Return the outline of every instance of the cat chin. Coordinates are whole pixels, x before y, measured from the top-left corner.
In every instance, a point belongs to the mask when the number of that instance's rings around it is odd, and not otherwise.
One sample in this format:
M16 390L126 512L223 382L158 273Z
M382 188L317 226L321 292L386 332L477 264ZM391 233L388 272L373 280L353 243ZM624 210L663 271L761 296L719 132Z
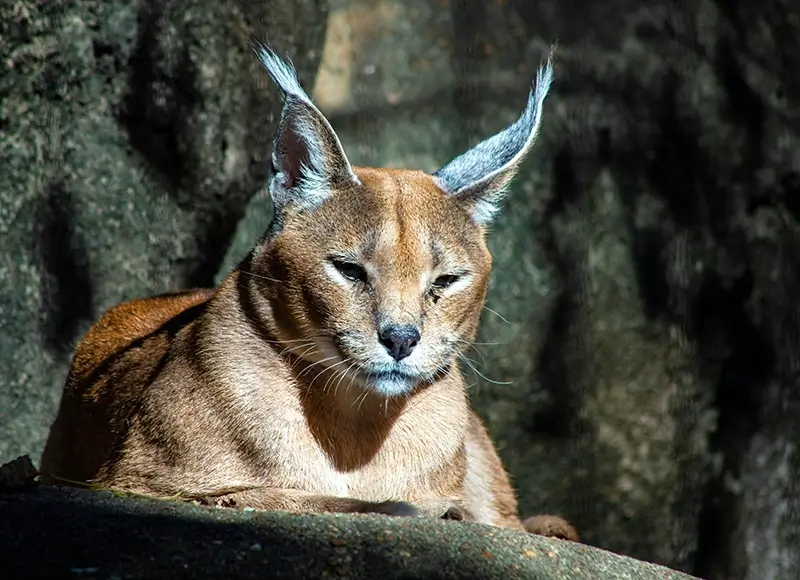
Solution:
M405 396L415 390L421 381L421 379L396 372L385 373L368 375L363 375L362 379L362 383L364 387L382 396L389 397Z

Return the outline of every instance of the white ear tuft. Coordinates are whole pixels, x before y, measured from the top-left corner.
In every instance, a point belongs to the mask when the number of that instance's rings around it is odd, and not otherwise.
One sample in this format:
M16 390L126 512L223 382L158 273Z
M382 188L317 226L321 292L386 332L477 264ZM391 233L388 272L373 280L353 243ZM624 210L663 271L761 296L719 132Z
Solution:
M261 62L272 79L281 91L285 98L290 96L301 100L313 106L312 102L300 84L297 77L296 71L289 57L284 61L270 48L256 41L253 41L253 48Z
M498 210L506 188L518 170L520 164L535 143L541 122L544 101L549 91L553 77L553 52L551 52L546 65L538 69L535 84L530 92L526 108L518 120L504 130L457 157L434 174L445 191L471 204L475 221L481 224L490 222Z

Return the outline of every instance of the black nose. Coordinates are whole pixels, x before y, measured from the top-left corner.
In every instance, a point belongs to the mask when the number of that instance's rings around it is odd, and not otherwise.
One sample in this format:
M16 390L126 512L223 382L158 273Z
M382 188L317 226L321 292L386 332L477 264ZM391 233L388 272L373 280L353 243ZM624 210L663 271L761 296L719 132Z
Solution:
M409 356L420 340L420 334L418 328L413 325L399 325L391 324L384 327L379 333L379 340L385 347L390 355L397 361L399 361Z

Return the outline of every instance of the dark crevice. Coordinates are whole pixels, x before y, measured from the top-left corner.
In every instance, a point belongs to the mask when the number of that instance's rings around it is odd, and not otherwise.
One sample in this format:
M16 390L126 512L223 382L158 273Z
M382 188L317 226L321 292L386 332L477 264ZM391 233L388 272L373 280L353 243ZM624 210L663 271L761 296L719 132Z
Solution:
M99 60L108 56L115 56L115 51L112 45L103 41L99 39L94 39L92 42L93 54L94 58Z
M541 242L558 272L558 277L562 284L562 290L553 308L544 345L532 355L537 362L536 371L538 382L547 395L547 403L530 416L527 431L532 434L560 438L566 438L575 434L580 403L580 393L575 392L575 376L570 370L574 361L566 361L563 355L567 352L574 352L574 345L569 343L575 339L575 317L581 307L578 301L581 294L580 281L580 262L559 246L553 224L554 218L577 200L580 194L580 185L575 177L576 169L572 152L563 147L556 156L553 165L553 195L546 209L543 223L549 224L541 236Z
M596 154L598 162L602 165L606 165L612 162L614 148L612 140L612 130L608 127L603 127L598 131L597 140L597 149Z
M672 216L678 225L690 227L699 219L703 221L704 213L700 202L708 194L701 185L708 172L704 153L699 148L699 128L696 123L679 115L675 94L680 80L673 74L668 74L662 85L659 127L660 134L657 140L652 160L647 167L647 179L657 190L668 205Z
M244 212L244 206L240 203L241 207L234 208L236 212L235 216L230 213L224 213L220 210L207 210L208 214L199 218L195 236L198 254L203 258L195 263L187 264L183 278L189 287L211 287L227 252L229 242L235 234L238 224L237 216L241 216Z
M794 171L790 171L783 174L779 181L780 194L786 208L790 212L794 219L800 222L800 173Z
M536 367L537 381L547 393L547 402L530 415L525 430L532 435L566 439L576 434L578 413L580 406L580 394L575 392L573 375L570 371L570 362L565 360L562 353L571 351L573 346L568 343L574 339L574 314L576 309L581 307L574 299L574 288L565 288L554 305L548 327L547 338L542 348L535 354L537 362Z
M635 274L637 278L640 299L642 300L645 316L651 320L657 319L668 312L670 291L666 276L666 265L663 258L664 243L662 234L658 231L653 229L633 229L632 233L633 239L633 257L636 267Z
M765 105L761 97L757 95L744 78L741 65L737 61L727 40L720 40L717 46L715 68L719 79L724 88L727 101L725 111L731 122L745 130L747 137L746 141L747 149L747 172L751 173L761 167L764 161L762 147L766 117Z
M39 237L37 242L42 269L42 306L44 314L41 331L47 348L59 354L66 354L72 349L73 343L78 337L81 323L90 320L92 315L93 290L88 256L82 241L76 234L73 223L75 211L72 193L65 187L63 182L58 181L50 184L36 215Z
M131 145L155 171L156 177L160 179L167 193L182 207L192 207L192 196L183 191L184 182L192 166L190 152L181 142L185 137L185 124L192 111L200 103L200 96L196 88L196 75L189 59L185 44L180 54L167 58L160 54L161 14L155 3L149 3L140 10L141 24L137 44L128 64L130 72L129 92L120 111L119 122L128 134ZM173 70L162 70L174 60Z
M554 155L553 166L553 194L546 208L543 222L547 223L563 211L565 207L577 200L581 190L577 175L576 161L573 152L567 147L563 147Z
M711 452L720 454L723 462L720 474L708 482L705 491L705 499L699 518L698 544L693 571L703 577L727 578L733 571L726 568L742 555L733 555L730 532L736 525L738 498L725 482L731 478L735 480L740 474L740 463L752 438L762 426L760 411L763 406L763 395L765 383L774 371L775 357L772 347L745 313L745 302L752 291L753 277L749 272L727 290L718 280L712 280L701 292L696 303L696 322L698 329L698 343L702 354L705 343L703 337L713 332L723 335L727 354L720 363L714 405L719 414L717 428L710 441Z

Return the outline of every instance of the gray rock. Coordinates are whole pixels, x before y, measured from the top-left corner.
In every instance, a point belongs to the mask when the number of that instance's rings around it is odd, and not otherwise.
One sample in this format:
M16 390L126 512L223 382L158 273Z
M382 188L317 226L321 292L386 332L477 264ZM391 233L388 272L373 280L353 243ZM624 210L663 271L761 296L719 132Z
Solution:
M185 575L194 578L347 578L351 580L415 578L458 579L469 578L478 580L523 578L543 580L593 579L638 580L692 580L688 575L579 544L475 524L362 515L293 515L277 512L240 512L230 509L203 508L173 501L116 497L110 493L40 487L21 493L0 493L0 570L7 578L118 578L155 580Z

